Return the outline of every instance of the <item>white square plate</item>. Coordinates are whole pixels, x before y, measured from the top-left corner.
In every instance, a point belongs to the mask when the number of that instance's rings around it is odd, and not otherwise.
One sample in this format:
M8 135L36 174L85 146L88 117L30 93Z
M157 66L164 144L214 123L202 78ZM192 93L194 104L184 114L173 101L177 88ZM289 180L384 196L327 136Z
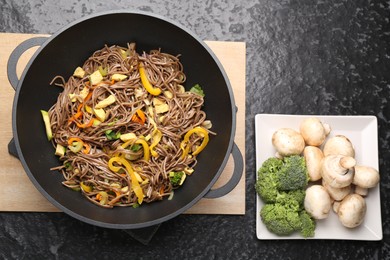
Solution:
M257 171L265 160L275 155L275 150L271 143L272 134L278 129L284 127L292 128L299 131L299 126L302 120L307 117L317 117L323 122L329 124L332 130L328 138L338 134L344 135L350 139L355 148L355 158L358 164L369 166L379 169L378 162L378 151L377 118L374 116L338 116L294 115L258 114L255 116L256 160L256 180L257 178ZM331 210L328 218L323 220L317 220L316 223L315 237L308 239L326 239L349 240L382 240L383 235L382 230L380 197L380 189L378 184L375 188L369 189L369 193L366 198L367 210L364 222L358 227L353 229L349 229L343 226L339 221L336 214ZM303 239L303 237L297 232L289 236L278 236L268 231L262 222L260 217L260 213L263 203L257 194L256 217L256 231L258 239L270 240L275 239Z

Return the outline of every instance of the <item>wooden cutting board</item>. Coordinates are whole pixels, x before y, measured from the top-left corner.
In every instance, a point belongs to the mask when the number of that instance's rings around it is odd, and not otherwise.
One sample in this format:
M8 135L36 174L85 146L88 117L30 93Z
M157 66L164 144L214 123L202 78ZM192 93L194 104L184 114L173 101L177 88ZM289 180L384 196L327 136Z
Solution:
M7 73L7 62L10 54L18 44L29 38L49 35L22 34L0 33L0 82L2 83L0 87L0 117L2 121L0 125L0 211L41 212L58 212L59 210L43 197L30 181L23 168L19 160L9 155L7 146L12 137L12 110L13 100L15 92L9 83ZM235 101L238 108L235 142L238 146L244 158L245 163L245 87L246 47L244 42L229 42L207 41L205 42L214 52L222 64L227 74L233 88ZM245 165L244 166L244 172L240 181L236 188L228 194L220 198L214 199L202 199L185 213L190 214L235 214L240 215L245 214ZM234 164L231 156L221 176L213 188L220 187L228 181L233 171ZM34 47L24 53L18 62L17 73L20 76L27 63L38 47Z

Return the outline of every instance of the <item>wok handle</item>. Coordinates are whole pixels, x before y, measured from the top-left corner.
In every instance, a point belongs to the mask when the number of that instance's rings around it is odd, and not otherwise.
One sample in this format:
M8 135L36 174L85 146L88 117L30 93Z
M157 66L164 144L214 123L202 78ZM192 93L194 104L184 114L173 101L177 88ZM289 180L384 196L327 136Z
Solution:
M8 60L7 67L7 69L8 79L12 87L16 90L19 80L16 71L17 64L22 54L29 49L36 46L41 46L47 39L47 37L33 37L35 38L30 38L24 41L17 46L12 52Z
M227 194L235 188L239 182L243 173L243 157L238 147L235 143L233 143L232 152L231 151L234 161L234 168L233 173L230 180L224 185L223 186L216 189L211 190L203 197L206 198L216 198L221 197Z

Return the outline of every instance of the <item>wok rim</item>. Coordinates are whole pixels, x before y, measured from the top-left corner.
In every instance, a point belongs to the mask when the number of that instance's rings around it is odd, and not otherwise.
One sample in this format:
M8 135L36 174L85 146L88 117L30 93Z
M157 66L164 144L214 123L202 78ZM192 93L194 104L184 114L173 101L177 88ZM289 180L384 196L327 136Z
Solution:
M99 12L79 18L63 27L53 34L49 36L46 41L42 44L32 56L28 62L17 84L12 110L12 122L13 136L17 153L24 169L30 180L42 195L52 204L58 209L76 219L89 224L105 228L118 229L135 229L148 227L163 223L185 212L205 196L220 177L226 165L231 153L234 141L236 130L236 114L237 108L235 104L234 96L231 84L225 71L219 60L207 44L198 36L192 31L175 21L163 16L154 13L136 10L110 10L112 11ZM171 213L152 220L139 223L125 224L111 223L100 221L85 217L74 211L69 209L52 197L40 184L36 179L34 174L29 168L19 142L17 124L17 111L19 96L26 75L37 56L41 53L48 44L62 33L67 30L88 20L103 16L116 14L139 15L146 16L166 22L173 26L178 28L193 38L206 50L216 64L224 79L230 98L232 119L231 132L227 150L217 172L209 184L194 198L190 202Z

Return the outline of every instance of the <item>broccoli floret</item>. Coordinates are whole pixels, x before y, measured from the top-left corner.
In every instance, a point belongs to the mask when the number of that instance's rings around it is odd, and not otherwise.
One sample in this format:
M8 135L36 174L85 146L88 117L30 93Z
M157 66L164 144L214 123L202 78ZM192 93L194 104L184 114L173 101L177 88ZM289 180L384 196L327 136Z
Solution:
M277 201L275 200L280 191L286 191L303 189L307 186L309 178L304 157L297 155L286 157L282 160L274 157L267 159L262 165L258 171L258 178L255 187L257 192L264 202L268 203Z
M170 172L169 175L169 179L172 185L172 186L176 187L182 185L182 184L184 181L186 175L185 175L184 171L179 171L181 172Z
M283 165L277 175L278 176L279 190L292 190L303 189L308 185L309 178L304 157L297 155L293 155L288 157L284 157L283 161Z
M277 174L280 170L283 165L283 161L277 158L272 157L266 160L258 171L258 178L256 183L255 188L260 197L266 202L274 202L278 193L278 187Z
M290 235L298 230L304 238L314 236L315 222L304 208L305 189L308 183L309 178L304 157L297 155L293 155L282 159L274 158L270 158L266 160L258 171L258 178L255 185L256 191L265 203L260 212L261 219L269 231L279 235Z
M277 173L281 168L283 166L283 162L282 160L275 157L271 157L264 161L262 165L262 166L259 170L259 174Z
M301 189L297 190L287 191L283 191L279 192L276 198L276 203L280 203L286 205L288 205L298 211L302 210L304 207L304 199L306 194L305 190Z
M301 229L300 231L301 235L306 238L309 237L313 237L315 233L315 230L316 224L313 218L304 210L300 212Z
M300 190L295 190L297 191L283 192L279 194L276 203L268 203L263 206L260 212L261 218L268 230L278 235L289 235L298 230L304 238L313 237L314 235L316 225L314 220L306 211L303 206L304 196L305 192Z
M265 204L261 210L260 215L263 222L269 231L278 235L289 235L298 230L300 230L301 226L301 222L299 212L285 204L277 203L273 204Z

